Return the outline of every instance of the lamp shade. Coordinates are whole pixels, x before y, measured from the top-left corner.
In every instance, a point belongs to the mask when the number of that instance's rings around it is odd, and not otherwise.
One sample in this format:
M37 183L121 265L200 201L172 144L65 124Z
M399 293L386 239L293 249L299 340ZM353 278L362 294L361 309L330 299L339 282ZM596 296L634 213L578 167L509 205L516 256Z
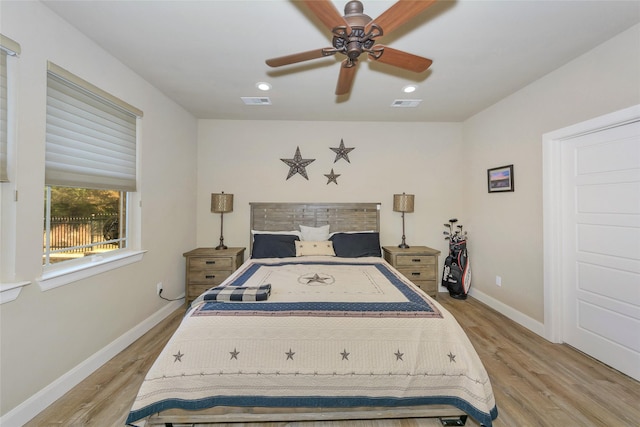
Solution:
M394 194L393 205L393 211L400 212L414 212L414 194L407 194L403 193L401 194Z
M221 193L211 193L211 212L218 213L225 213L233 211L233 194L227 194L223 192Z

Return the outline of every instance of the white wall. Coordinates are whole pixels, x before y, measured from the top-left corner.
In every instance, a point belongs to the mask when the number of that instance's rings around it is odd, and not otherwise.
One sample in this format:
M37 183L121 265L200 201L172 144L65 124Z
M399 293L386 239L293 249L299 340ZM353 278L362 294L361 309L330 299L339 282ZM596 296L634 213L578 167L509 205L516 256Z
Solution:
M544 322L543 289L542 158L542 135L547 132L640 103L640 24L628 30L464 122L464 141L467 170L466 207L469 213L470 255L473 264L473 288L487 297L538 322ZM514 163L515 193L488 194L486 186L486 169ZM495 275L502 276L502 287L495 286Z
M309 201L314 202L381 202L381 241L383 245L397 245L401 242L402 226L400 214L392 211L393 193L415 193L415 212L405 215L407 243L411 245L424 245L446 251L442 224L452 216L465 216L462 210L462 178L451 171L451 163L461 155L461 125L454 123L390 123L247 121L199 120L198 171L197 246L217 246L220 232L220 215L210 213L210 193L223 191L234 194L234 212L224 216L224 236L226 246L247 246L249 242L249 202ZM303 159L317 159L307 167L308 181L298 174L286 180L289 168L280 158L292 158L299 145ZM336 155L329 147L339 147L341 139L347 147L356 147L348 155L350 164L343 159L334 164ZM328 181L324 174L329 174L332 168L338 174L337 185Z
M0 306L1 343L0 352L0 414L4 415L85 360L167 305L156 296L156 283L162 280L167 296L178 296L184 292L184 252L195 247L195 167L197 131L196 119L54 14L39 2L10 2L2 1L1 32L21 44L22 54L18 61L17 184L20 199L11 209L16 209L16 280L32 281L16 300ZM139 191L142 201L142 248L148 251L141 262L44 292L34 280L41 275L44 171L44 147L47 59L144 111L141 127L141 137Z

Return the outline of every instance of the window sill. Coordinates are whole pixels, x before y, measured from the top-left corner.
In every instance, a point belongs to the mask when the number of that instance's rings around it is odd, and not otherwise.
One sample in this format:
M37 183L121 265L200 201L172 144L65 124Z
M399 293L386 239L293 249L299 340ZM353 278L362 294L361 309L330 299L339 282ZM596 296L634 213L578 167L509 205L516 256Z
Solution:
M143 256L146 251L128 251L110 256L93 255L88 262L83 264L51 269L44 272L40 278L36 279L42 291L46 291L80 280L137 262L142 260Z
M6 283L0 283L0 304L13 301L18 297L23 287L28 285L32 282L28 281L22 281L24 282Z

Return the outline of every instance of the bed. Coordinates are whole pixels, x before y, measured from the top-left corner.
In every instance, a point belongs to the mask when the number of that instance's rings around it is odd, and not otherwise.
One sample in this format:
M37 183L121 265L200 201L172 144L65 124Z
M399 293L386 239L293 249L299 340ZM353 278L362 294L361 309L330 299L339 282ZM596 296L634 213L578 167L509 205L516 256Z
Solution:
M381 257L379 237L380 203L251 203L251 257L222 284L204 293L193 302L181 324L147 374L129 413L127 426L216 423L438 417L462 426L468 415L488 427L498 415L489 377L471 343L451 314L404 277Z

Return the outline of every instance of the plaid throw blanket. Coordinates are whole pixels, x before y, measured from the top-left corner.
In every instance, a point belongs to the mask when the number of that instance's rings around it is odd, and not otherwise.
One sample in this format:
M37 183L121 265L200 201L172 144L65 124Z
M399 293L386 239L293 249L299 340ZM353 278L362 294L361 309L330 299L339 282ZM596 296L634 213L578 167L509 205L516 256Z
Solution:
M267 300L271 292L271 284L265 284L260 286L219 286L211 289L204 294L204 301L263 301Z

